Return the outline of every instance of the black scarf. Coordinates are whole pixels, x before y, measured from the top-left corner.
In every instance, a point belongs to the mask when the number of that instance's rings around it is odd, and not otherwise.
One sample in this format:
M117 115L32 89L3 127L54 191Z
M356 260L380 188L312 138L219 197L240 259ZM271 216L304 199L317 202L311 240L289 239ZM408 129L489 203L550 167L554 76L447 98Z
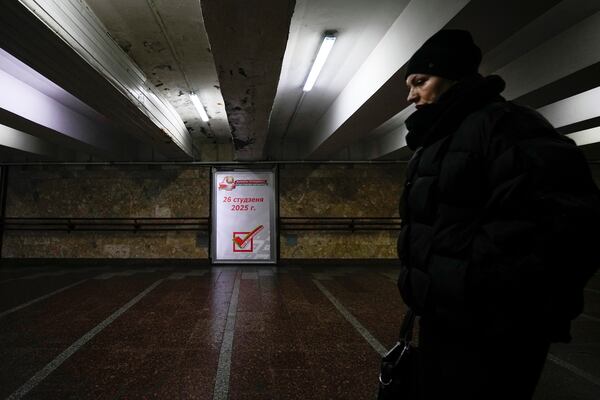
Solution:
M485 78L478 74L463 78L444 93L436 103L429 104L419 109L409 116L405 122L409 132L406 137L407 146L412 150L428 145L443 137L453 133L468 115L490 103L505 100L498 94L505 89L505 81L498 76L492 75Z

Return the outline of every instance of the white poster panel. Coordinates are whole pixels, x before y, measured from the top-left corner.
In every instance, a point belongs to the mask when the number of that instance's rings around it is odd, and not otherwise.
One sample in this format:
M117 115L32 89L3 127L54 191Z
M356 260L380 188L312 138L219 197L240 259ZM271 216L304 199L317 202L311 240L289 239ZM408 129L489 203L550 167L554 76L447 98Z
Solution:
M275 243L275 198L274 171L225 170L213 170L213 262L276 262Z

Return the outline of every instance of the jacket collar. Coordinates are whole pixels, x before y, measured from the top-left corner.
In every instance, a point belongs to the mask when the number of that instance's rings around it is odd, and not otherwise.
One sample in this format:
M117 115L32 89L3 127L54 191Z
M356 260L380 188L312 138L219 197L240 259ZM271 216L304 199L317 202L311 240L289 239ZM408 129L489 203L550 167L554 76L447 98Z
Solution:
M441 138L452 134L460 125L465 118L470 114L493 102L506 101L499 95L505 89L505 82L501 77L494 75L486 77L476 74L462 79L441 96L438 102L426 106L414 112L405 122L409 132L406 137L408 147L413 150L423 146L427 146Z

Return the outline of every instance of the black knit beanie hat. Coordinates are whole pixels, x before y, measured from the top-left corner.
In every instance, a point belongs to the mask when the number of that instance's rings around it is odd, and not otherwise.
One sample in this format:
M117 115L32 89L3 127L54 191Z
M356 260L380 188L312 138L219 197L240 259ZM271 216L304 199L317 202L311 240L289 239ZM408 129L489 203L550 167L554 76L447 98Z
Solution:
M440 30L426 41L415 53L408 62L406 73L406 77L415 73L419 73L437 76L453 80L459 80L463 77L477 73L482 56L480 48L476 46L469 31L459 30Z

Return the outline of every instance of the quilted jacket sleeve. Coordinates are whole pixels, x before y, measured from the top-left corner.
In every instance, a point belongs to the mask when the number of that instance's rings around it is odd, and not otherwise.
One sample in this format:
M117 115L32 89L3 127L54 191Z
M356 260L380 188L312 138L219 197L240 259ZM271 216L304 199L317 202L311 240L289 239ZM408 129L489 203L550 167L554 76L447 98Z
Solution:
M486 202L478 229L473 238L467 284L468 305L483 315L496 315L500 327L505 316L518 317L544 325L553 341L568 341L569 321L581 312L583 303L582 294L583 287L596 269L600 261L594 251L594 243L598 243L598 226L600 222L600 200L587 163L579 149L568 139L560 135L533 111L521 110L516 119L511 115L497 127L498 131L493 133L488 155Z

